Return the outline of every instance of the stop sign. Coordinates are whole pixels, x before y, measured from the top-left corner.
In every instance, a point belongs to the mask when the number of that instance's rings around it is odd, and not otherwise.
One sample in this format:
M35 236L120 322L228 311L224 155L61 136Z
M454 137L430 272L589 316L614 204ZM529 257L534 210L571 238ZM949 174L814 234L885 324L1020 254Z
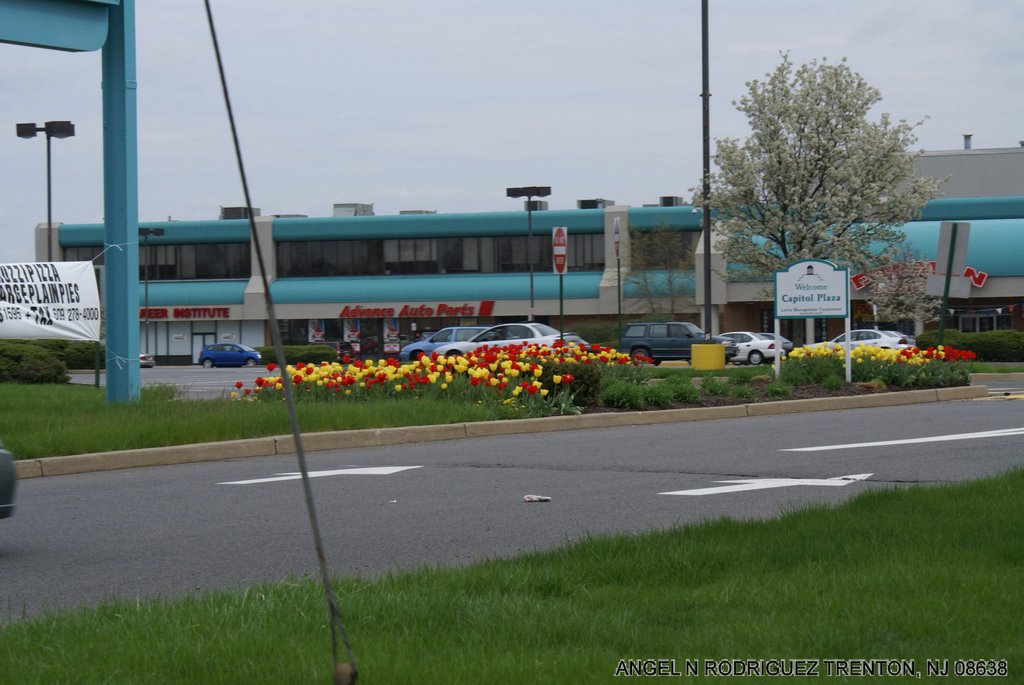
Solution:
M567 259L567 228L563 226L557 226L552 228L552 253L553 269L554 273L561 275L565 274Z

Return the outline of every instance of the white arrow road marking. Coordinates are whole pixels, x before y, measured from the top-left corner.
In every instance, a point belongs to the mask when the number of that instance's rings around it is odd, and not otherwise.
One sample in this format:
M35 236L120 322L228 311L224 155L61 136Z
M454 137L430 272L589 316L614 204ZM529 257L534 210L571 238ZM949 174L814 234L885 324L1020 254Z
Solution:
M720 483L731 483L736 484L714 487L658 493L664 495L707 495L756 490L801 486L842 487L853 482L867 480L873 473L854 474L826 479L802 479L780 478L714 481Z
M810 447L783 449L779 451L822 451L882 446L902 445L920 443L938 442L1012 436L1017 435L1024 435L1024 427L980 432L944 435L927 437L885 441L830 445Z
M346 468L322 471L309 471L309 478L344 475L388 475L410 469L423 468L420 466L391 466L387 467L374 467ZM301 473L296 472L278 474L272 477L217 483L227 485L247 485L301 479Z

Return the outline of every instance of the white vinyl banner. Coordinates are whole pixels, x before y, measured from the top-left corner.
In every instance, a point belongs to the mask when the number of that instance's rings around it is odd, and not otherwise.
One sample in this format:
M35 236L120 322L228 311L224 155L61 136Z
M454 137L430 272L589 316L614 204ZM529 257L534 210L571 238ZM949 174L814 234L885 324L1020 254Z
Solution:
M47 263L30 263L0 264L0 339L36 339L99 340L100 326L100 301L93 264L89 262L63 262Z

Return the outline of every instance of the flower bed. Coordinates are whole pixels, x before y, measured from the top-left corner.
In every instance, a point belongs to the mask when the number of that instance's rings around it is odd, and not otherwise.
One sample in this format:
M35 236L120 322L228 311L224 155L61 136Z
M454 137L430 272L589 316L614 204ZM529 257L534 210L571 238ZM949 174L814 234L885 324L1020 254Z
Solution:
M969 385L972 353L948 347L898 350L861 346L851 350L853 385L844 384L844 348L837 346L814 346L794 349L784 360L780 379L764 376L755 378L706 379L696 386L685 376L654 388L628 355L600 345L583 346L555 344L551 347L523 344L492 348L484 346L466 355L423 355L417 361L402 363L394 359L287 365L281 374L258 377L251 388L239 381L232 396L251 401L280 401L284 396L284 383L289 383L298 402L359 401L384 398L404 399L435 398L468 403L488 403L500 407L508 417L544 416L579 412L597 407L628 409L674 406L713 406L728 401L766 401L796 397L853 394L882 391L891 388L925 388ZM274 373L277 365L267 364L268 371Z
M297 401L357 401L369 399L434 397L464 402L496 402L518 415L545 415L568 412L579 403L592 404L600 386L600 377L596 367L634 364L629 356L599 345L581 346L556 342L552 347L523 344L493 348L484 346L467 355L423 355L416 361L402 363L392 358L375 361L352 360L330 363L288 365L282 374L256 378L253 388L238 382L233 396L256 401L271 401L283 398L284 382L290 382ZM278 368L272 363L266 366L272 372Z
M970 362L975 359L975 353L946 346L930 347L923 349L915 347L900 350L884 349L868 345L861 345L851 349L851 381L856 382L872 382L900 388L926 388L970 385ZM844 378L845 348L839 345L818 345L794 349L786 358L782 366L782 378L794 384L827 383L830 378Z

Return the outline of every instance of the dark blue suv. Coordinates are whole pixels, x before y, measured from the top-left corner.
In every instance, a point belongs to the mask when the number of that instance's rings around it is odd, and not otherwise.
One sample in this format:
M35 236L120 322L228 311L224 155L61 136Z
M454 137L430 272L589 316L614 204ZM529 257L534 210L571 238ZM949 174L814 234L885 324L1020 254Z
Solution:
M620 340L620 350L635 358L650 358L656 366L665 360L690 360L692 355L692 345L710 342L721 344L725 347L725 362L729 361L736 355L737 347L735 341L719 336L713 336L710 341L706 339L704 331L694 324L687 322L636 322L627 325Z
M204 368L227 366L254 366L260 363L261 357L260 353L247 345L236 343L219 343L205 346L200 351L199 362Z

